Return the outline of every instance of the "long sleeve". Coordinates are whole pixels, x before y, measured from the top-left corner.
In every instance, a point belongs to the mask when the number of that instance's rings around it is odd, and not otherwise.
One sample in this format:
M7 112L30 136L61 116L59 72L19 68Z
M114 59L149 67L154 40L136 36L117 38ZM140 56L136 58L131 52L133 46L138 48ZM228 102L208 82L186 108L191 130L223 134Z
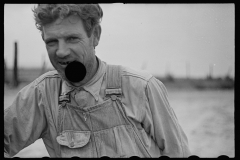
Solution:
M188 157L191 155L190 151L188 147L188 141L186 136L178 121L176 116L172 108L170 107L167 95L167 91L165 87L162 82L153 77L148 81L146 89L146 110L143 121L143 125L145 130L153 139L155 141L162 152L161 154L171 157Z
M4 110L4 157L11 157L17 154L19 151L33 143L38 139L42 137L47 126L46 118L44 108L43 97L37 86L32 82L21 90L17 95L15 99L11 105Z

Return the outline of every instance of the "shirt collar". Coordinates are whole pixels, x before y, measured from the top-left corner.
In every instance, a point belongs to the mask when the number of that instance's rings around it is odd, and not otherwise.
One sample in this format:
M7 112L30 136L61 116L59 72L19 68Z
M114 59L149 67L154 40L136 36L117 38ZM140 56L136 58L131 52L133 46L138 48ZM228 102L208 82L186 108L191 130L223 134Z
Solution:
M68 83L68 82L64 80L62 84L62 95L68 94L70 92L76 89L79 90L82 88L89 92L95 99L97 102L98 100L100 90L104 75L106 71L106 63L102 61L97 57L96 57L98 61L99 64L98 69L96 73L90 81L88 82L83 86L79 87L75 87Z

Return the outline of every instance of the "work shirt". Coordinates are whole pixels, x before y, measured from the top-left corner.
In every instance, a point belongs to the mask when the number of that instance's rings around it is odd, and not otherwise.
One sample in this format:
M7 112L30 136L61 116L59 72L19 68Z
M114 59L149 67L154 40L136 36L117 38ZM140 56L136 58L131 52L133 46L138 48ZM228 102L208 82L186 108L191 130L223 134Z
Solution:
M71 156L92 157L99 157L103 156L114 157L129 157L133 156L146 157L159 157L163 155L171 157L187 157L191 155L188 145L187 138L179 123L175 114L168 101L167 91L163 83L148 73L141 71L136 71L126 67L121 66L121 71L118 79L114 80L113 87L117 80L121 85L117 89L108 85L108 79L116 77L114 70L108 71L109 65L97 58L99 66L97 72L91 80L83 86L79 87L75 87L63 80L56 70L48 72L44 74L22 89L17 95L12 104L4 110L4 154L8 155L12 157L24 148L34 143L37 139L42 138L48 152L51 157L67 157ZM108 99L106 95L106 90L108 95L114 95ZM118 93L119 89L121 93L119 97ZM117 93L117 97L113 94Z

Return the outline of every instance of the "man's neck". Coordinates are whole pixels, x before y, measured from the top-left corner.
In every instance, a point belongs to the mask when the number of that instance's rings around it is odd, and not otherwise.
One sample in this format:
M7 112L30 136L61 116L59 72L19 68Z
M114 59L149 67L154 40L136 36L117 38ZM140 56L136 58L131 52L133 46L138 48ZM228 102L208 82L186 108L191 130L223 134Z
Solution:
M98 70L99 66L99 62L97 57L95 55L95 61L93 62L93 66L91 74L92 72L92 74L87 77L86 78L86 79L81 82L77 83L68 82L71 86L76 87L81 87L85 85L87 83L94 77Z

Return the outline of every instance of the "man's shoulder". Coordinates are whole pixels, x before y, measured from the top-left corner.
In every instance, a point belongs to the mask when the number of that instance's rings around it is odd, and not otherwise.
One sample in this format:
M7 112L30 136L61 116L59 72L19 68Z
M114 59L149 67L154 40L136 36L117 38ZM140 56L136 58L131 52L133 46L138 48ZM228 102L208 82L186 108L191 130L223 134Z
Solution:
M61 78L57 71L58 70L52 70L50 71L49 71L45 73L40 76L35 80L35 84L37 85L42 82L46 80L57 81L55 80L60 80Z
M138 70L123 66L121 66L122 72L122 76L127 77L133 78L134 79L138 79L144 81L149 81L153 76L153 75L146 71L142 70Z
M143 98L144 100L146 88L153 75L149 73L146 71L129 68L130 67L121 66L121 70L122 70L121 74L121 78L122 90L123 94L126 99L123 101L126 101L126 103L137 103L142 102Z

